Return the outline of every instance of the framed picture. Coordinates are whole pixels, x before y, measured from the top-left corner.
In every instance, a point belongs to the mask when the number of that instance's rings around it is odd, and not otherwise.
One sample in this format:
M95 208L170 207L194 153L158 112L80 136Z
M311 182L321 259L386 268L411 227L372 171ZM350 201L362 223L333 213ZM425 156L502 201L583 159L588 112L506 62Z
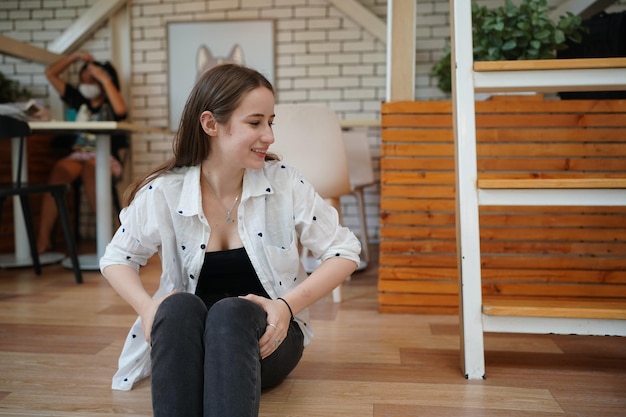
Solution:
M169 107L169 124L172 131L177 130L184 105L197 78L206 70L223 63L237 63L255 69L267 77L270 82L274 83L274 22L270 20L250 20L248 21L215 21L193 22L177 22L168 24L168 69Z

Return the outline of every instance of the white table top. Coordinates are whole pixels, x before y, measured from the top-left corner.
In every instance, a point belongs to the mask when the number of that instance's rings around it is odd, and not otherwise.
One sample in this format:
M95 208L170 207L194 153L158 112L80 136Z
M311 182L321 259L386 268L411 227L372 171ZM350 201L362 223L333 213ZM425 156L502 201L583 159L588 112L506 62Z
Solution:
M107 132L118 132L122 131L126 132L149 133L170 133L166 128L159 128L122 121L121 122L109 121L94 121L82 122L56 121L29 121L29 125L32 131L54 131L58 132L63 131L85 131L106 133Z

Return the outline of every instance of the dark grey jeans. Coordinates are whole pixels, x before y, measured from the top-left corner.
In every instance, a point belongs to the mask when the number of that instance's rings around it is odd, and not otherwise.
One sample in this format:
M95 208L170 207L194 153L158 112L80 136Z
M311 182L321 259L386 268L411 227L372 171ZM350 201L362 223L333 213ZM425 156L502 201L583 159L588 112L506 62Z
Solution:
M176 293L165 299L157 310L151 334L152 385L152 400L154 417L183 417L247 417L258 416L261 390L278 384L293 370L301 358L303 350L303 335L298 325L292 321L286 338L273 354L261 361L258 341L266 330L267 324L265 311L255 303L237 297L221 299L208 310L203 301L194 294Z

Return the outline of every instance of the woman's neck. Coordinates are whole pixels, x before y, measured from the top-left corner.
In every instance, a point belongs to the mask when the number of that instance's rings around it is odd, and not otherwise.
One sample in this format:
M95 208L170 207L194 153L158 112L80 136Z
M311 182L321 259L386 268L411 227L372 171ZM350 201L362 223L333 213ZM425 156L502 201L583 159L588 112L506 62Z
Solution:
M218 197L231 196L229 195L240 194L242 187L244 169L237 170L233 172L226 172L225 170L221 170L205 162L201 163L201 176L207 183Z

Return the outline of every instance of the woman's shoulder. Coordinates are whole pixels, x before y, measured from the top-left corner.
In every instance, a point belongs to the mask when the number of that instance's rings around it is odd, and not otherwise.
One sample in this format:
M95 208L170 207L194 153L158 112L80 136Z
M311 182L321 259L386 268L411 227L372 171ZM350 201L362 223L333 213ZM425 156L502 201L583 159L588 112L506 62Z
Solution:
M298 168L283 161L268 161L260 172L263 174L259 180L259 184L268 184L274 193L289 195L303 193L308 194L310 191L310 184ZM264 185L262 189L267 188Z
M179 167L163 172L151 179L148 179L138 192L138 195L147 191L160 190L165 193L169 194L182 192L183 186L188 173L193 167Z
M264 174L270 179L283 179L289 177L296 177L301 175L298 169L291 165L280 160L273 160L269 161L266 161L263 170Z
M65 90L63 94L62 99L70 108L77 110L79 109L81 105L88 103L88 100L84 98L77 88L70 84L66 82Z
M180 181L184 179L184 172L187 172L182 168L174 168L170 170L164 171L150 179L148 179L147 184L159 184Z

